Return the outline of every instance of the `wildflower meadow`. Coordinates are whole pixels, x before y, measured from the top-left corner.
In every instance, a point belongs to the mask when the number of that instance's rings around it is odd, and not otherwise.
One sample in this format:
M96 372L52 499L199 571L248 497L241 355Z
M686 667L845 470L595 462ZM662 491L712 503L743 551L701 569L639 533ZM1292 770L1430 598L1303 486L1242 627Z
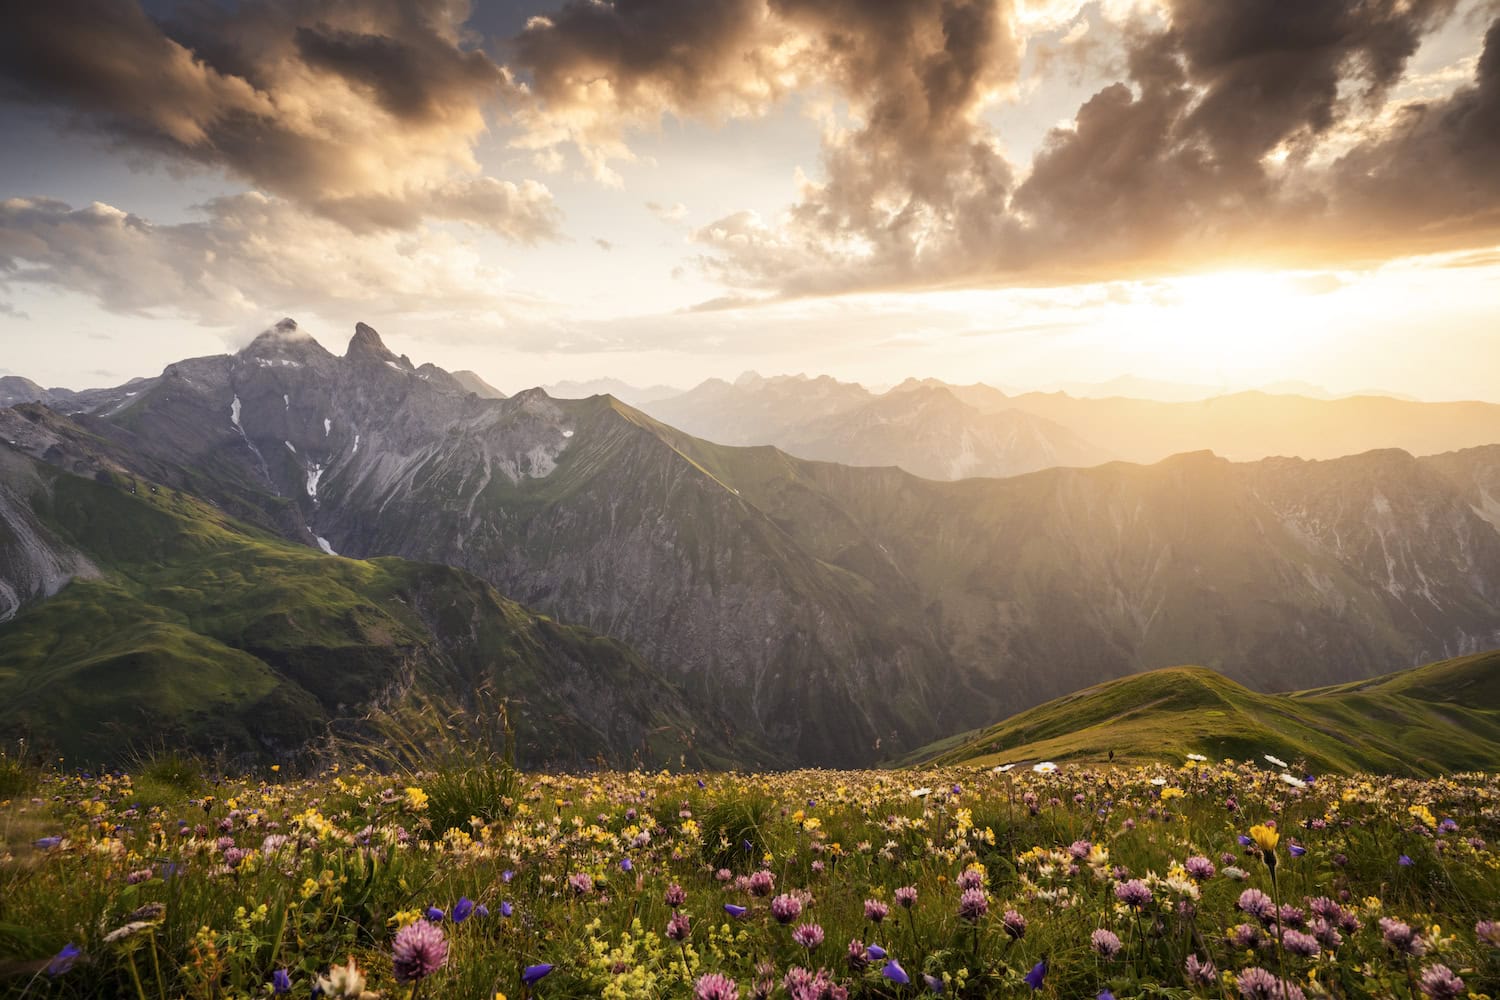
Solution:
M999 997L1484 998L1500 991L1500 777L1474 773L1427 780L1309 774L1283 762L1182 760L1142 767L1047 765L934 771L522 774L494 761L392 774L358 764L330 765L315 774L216 777L186 760L145 761L137 774L10 770L0 804L0 997L325 998L684 998Z

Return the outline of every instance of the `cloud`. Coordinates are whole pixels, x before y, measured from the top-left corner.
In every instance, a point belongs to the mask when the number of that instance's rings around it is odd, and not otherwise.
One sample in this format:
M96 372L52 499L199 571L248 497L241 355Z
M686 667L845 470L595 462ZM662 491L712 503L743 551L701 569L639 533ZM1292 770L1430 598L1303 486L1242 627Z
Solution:
M685 219L688 214L688 209L683 203L677 202L668 206L649 200L646 204L647 209L662 221L671 224L679 223Z
M796 92L824 111L820 170L800 180L796 200L776 219L737 211L695 229L701 269L739 292L782 298L867 290L1081 282L1177 273L1209 266L1360 266L1410 254L1493 244L1500 236L1495 171L1495 66L1500 54L1494 31L1469 81L1454 89L1452 72L1405 78L1418 47L1452 18L1459 0L1164 0L1160 3L991 0L918 0L890 4L839 0L655 0L612 4L575 0L529 26L518 39L514 64L536 101L524 114L525 143L542 150L572 143L602 177L612 157L630 157L629 134L670 116L706 120L763 115ZM1042 67L1085 40L1118 78L1098 88L1027 162L1011 162L987 111L1016 93L1029 44ZM1448 88L1413 105L1392 100L1405 82L1404 94Z
M355 302L370 315L468 311L492 313L528 308L526 299L504 292L505 273L485 263L474 246L440 229L389 230L353 236L336 222L307 214L287 201L254 192L213 200L200 208L201 220L162 226L101 203L78 208L50 199L14 198L0 202L0 287L31 285L63 287L92 298L106 309L125 314L180 315L209 326L229 326L264 317L302 311L337 313Z
M555 235L558 218L549 191L536 181L519 184L483 176L472 149L486 129L485 109L519 94L507 73L476 48L461 28L469 8L457 0L271 1L227 7L211 4L185 5L176 20L158 23L133 0L50 0L46 3L12 5L0 44L0 94L11 100L53 107L123 143L175 163L217 168L357 231L416 227L425 218L462 220L526 244Z

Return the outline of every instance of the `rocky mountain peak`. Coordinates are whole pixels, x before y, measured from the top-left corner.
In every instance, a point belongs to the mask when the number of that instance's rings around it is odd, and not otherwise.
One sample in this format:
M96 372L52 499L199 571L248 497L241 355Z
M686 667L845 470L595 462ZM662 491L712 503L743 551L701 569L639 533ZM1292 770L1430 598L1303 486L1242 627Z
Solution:
M284 318L261 333L247 346L239 352L239 357L270 362L301 362L331 358L330 354L309 334L299 328L295 320Z
M386 347L377 331L363 322L357 322L355 329L355 333L349 344L345 357L352 360L366 360L380 362L398 363L400 359Z

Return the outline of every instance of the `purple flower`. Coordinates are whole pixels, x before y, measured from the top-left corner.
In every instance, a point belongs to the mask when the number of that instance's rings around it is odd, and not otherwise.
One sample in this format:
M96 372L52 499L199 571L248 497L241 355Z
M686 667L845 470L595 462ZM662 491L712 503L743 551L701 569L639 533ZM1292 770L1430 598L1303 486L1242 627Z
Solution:
M284 969L278 969L273 972L272 979L272 987L274 995L282 995L290 993L292 985L288 970Z
M1007 934L1013 939L1019 940L1025 935L1027 928L1027 921L1025 917L1013 909L1007 909L1002 916L1002 925Z
M1247 923L1241 923L1231 930L1229 937L1235 947L1244 949L1257 947L1261 938L1260 928Z
M1398 859L1398 864L1404 867L1408 867L1413 865L1412 859L1407 855L1401 854Z
M819 924L809 923L799 924L793 931L792 935L794 942L810 950L814 950L824 942L824 930Z
M582 896L592 892L594 888L594 883L592 877L586 873L579 872L570 876L568 880L568 885L576 895Z
M1475 924L1475 934L1479 941L1495 948L1500 948L1500 925L1493 921L1485 920Z
M1307 853L1307 849L1301 845L1293 842L1289 842L1288 847L1289 854L1293 857L1302 857Z
M83 951L70 941L50 960L44 971L50 977L61 976L69 971Z
M633 861L628 857L626 857L621 860L619 864L622 871L627 873L633 871Z
M924 973L921 978L930 991L935 994L942 994L944 991L944 985L941 979L933 975Z
M867 965L871 957L865 945L859 939L851 939L848 947L847 960L850 968L856 971L861 970Z
M678 884L674 883L666 889L665 900L666 904L674 909L682 905L685 901L686 895L685 890Z
M1289 953L1301 957L1308 958L1318 955L1321 949L1317 939L1311 935L1296 930L1284 929L1282 935L1282 943L1285 950Z
M1426 951L1426 943L1420 936L1416 935L1410 926L1401 921L1382 916L1379 923L1385 945L1399 954L1421 957Z
M1201 882L1213 877L1217 871L1211 860L1203 856L1191 856L1184 863L1184 868L1192 878Z
M1272 899L1262 891L1253 887L1242 892L1237 902L1237 907L1244 912L1263 921L1271 920L1276 914L1276 907Z
M513 913L513 905L508 901L502 901L500 910L502 918L509 918Z
M1422 993L1433 1000L1453 1000L1464 995L1466 984L1445 965L1435 964L1423 970L1419 984Z
M746 907L726 903L723 908L726 913L732 917L741 918L745 916L748 911Z
M1024 981L1031 987L1033 991L1039 991L1042 987L1044 978L1047 971L1047 963L1045 958L1036 964L1024 978Z
M971 923L976 922L986 914L989 906L988 900L983 890L976 888L969 888L964 891L959 901L958 914L961 919Z
M750 876L748 886L750 893L755 896L762 897L770 895L774 888L775 877L770 871L758 870Z
M465 896L460 899L454 906L452 910L451 917L455 924L461 923L468 919L473 913L475 909L475 905L472 900Z
M1117 898L1128 906L1134 909L1141 909L1152 901L1152 893L1149 887L1139 879L1131 879L1116 886L1114 891Z
M740 1000L737 982L718 973L709 973L699 977L695 984L694 991L694 1000Z
M904 908L910 909L914 906L917 899L917 891L914 886L898 887L894 893L894 897L897 903Z
M506 870L502 872L502 880L506 883L511 882L515 875L514 870Z
M553 964L543 963L529 966L523 970L521 978L523 984L530 987L554 970Z
M1185 965L1185 974L1189 985L1206 986L1213 984L1217 979L1217 971L1211 959L1201 961L1196 954L1190 954L1186 960Z
M880 946L875 944L871 944L866 947L866 954L873 960L879 960L887 958L887 951Z
M1243 1000L1305 1000L1305 995L1301 989L1288 983L1279 982L1273 974L1258 967L1250 967L1236 977L1236 985Z
M1113 959L1122 949L1122 943L1118 936L1109 930L1101 928L1093 931L1090 940L1091 949L1100 956L1106 959Z
M440 923L444 920L446 915L443 910L434 906L429 906L425 911L424 915L428 921L435 923Z
M402 928L396 933L393 943L393 961L395 978L398 983L414 983L429 976L445 965L448 957L448 944L442 928L433 922L417 921Z
M867 898L864 903L864 909L865 919L879 925L888 914L889 906L881 901Z
M675 911L667 926L666 934L669 939L680 942L685 941L690 933L690 920L687 914L680 911Z
M882 976L887 979L900 985L905 985L910 983L909 977L896 959L891 958L882 969Z
M789 894L782 894L773 899L771 905L771 911L774 918L781 924L789 924L801 914L802 904L798 898Z
M1096 1000L1117 1000L1109 989L1105 988L1096 996Z
M972 869L966 869L957 877L956 884L959 889L965 891L972 889L982 888L984 877L980 872Z
M58 847L64 839L60 836L50 836L39 839L34 842L34 846L39 849L48 850Z

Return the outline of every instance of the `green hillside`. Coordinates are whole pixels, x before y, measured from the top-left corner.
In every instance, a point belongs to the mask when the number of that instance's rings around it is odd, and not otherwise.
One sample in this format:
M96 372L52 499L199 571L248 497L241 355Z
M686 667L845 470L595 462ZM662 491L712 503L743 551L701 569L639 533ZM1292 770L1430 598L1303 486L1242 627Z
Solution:
M73 759L114 762L140 749L168 744L236 756L278 757L297 752L336 729L351 730L369 710L393 707L413 692L457 709L472 704L481 686L510 701L523 762L567 764L603 757L617 763L689 760L706 765L726 763L733 734L724 728L694 731L715 717L692 705L623 644L530 612L461 570L393 558L362 561L328 556L251 529L196 498L141 482L117 484L80 478L35 462L39 484L30 505L38 520L104 571L99 579L79 579L0 627L0 734L21 735Z
M1214 759L1262 759L1266 754L1319 771L1369 771L1402 774L1426 774L1500 768L1500 653L1492 652L1436 663L1361 682L1283 695L1255 693L1212 671L1197 667L1179 667L1148 672L1092 687L1023 712L999 724L929 746L904 761L987 766L1010 762L1051 761L1099 761L1113 753L1116 762L1183 761L1190 752Z

